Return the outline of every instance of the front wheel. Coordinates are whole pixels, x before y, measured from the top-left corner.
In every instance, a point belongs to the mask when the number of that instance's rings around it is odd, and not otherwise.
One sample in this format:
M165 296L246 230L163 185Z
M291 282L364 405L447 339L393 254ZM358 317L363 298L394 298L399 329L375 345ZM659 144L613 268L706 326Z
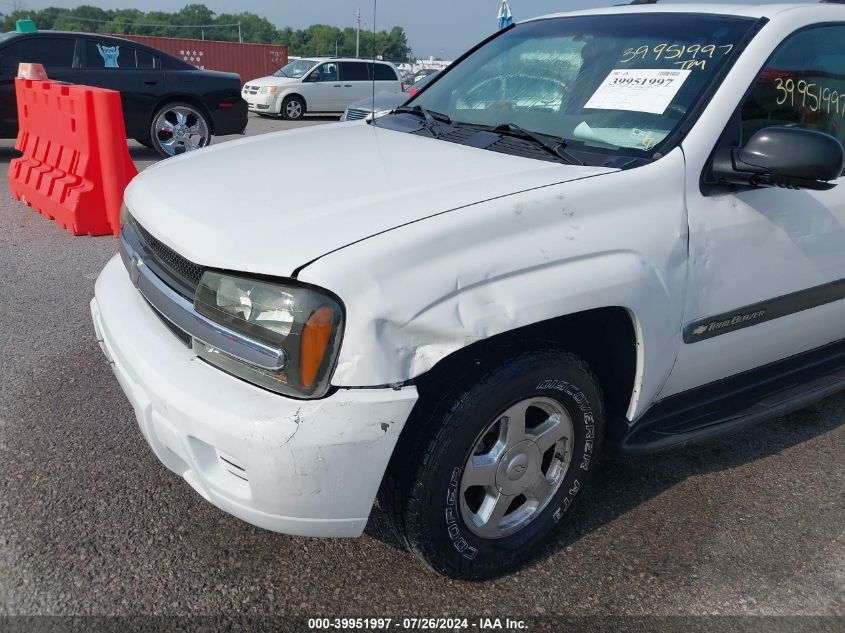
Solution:
M595 467L604 429L604 408L598 381L585 363L575 356L557 350L525 351L482 373L465 388L455 388L435 405L419 404L394 454L380 498L399 535L412 551L434 570L454 578L482 580L508 573L530 561L582 492Z
M204 113L197 107L191 104L179 102L164 104L154 115L151 123L150 138L153 148L160 154L165 157L177 155L204 147L210 144L211 136L209 121Z
M281 108L281 115L283 119L296 121L302 119L306 111L305 104L303 100L299 97L294 95L286 97L283 102Z

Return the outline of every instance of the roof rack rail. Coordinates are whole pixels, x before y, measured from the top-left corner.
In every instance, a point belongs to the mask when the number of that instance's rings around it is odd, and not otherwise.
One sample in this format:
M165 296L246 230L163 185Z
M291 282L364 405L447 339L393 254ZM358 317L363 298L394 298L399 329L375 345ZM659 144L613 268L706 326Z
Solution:
M659 1L657 0L633 0L628 4L632 5L651 4L655 4Z
M841 4L845 4L845 0L820 0L820 3L828 3Z

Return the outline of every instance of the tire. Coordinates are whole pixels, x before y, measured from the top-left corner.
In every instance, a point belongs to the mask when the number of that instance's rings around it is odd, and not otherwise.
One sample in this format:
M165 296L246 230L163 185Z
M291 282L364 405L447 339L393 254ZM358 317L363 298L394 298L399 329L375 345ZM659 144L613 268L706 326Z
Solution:
M151 139L149 138L136 138L135 140L140 144L148 148L153 148L153 143Z
M211 143L211 127L207 116L203 110L197 106L186 102L170 102L161 106L153 116L150 127L150 136L151 146L161 155L165 157L177 155L205 147Z
M484 580L504 575L530 562L580 496L594 469L602 443L605 413L599 382L586 364L576 356L554 349L519 352L509 359L490 364L462 386L431 390L441 395L437 402L419 402L408 422L386 473L379 499L401 541L433 570L455 579ZM525 440L511 443L510 438L518 438L520 411L524 411ZM570 438L549 444L559 433L568 434Z
M284 99L281 106L280 115L285 120L297 121L302 119L306 112L306 106L304 100L300 97L296 95L290 95Z

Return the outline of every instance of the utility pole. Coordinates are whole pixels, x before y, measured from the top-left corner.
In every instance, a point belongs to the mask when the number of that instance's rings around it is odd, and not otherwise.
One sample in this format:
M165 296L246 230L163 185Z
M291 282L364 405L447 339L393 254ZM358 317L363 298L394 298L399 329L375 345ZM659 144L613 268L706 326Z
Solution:
M238 22L238 29L239 43L243 43L242 35L241 24L242 23Z
M356 16L357 29L356 30L356 58L360 58L360 34L362 19L360 8L358 8Z

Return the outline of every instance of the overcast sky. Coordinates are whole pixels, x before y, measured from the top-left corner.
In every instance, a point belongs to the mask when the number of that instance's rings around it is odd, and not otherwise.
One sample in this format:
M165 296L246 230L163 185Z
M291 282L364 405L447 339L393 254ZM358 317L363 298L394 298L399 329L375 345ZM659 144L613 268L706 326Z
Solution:
M420 57L434 57L453 58L495 30L500 0L379 0L376 26L379 30L397 25L404 27L414 54ZM355 12L359 6L369 29L373 26L373 0L248 0L240 2L229 0L205 0L204 4L216 12L231 12L250 11L265 17L278 26L305 27L315 23L323 23L342 27L355 25ZM70 7L86 4L109 8L136 8L142 10L175 11L191 1L157 0L0 0L0 11L9 11L14 6L37 9L49 6ZM516 20L567 10L618 4L625 0L508 0Z

